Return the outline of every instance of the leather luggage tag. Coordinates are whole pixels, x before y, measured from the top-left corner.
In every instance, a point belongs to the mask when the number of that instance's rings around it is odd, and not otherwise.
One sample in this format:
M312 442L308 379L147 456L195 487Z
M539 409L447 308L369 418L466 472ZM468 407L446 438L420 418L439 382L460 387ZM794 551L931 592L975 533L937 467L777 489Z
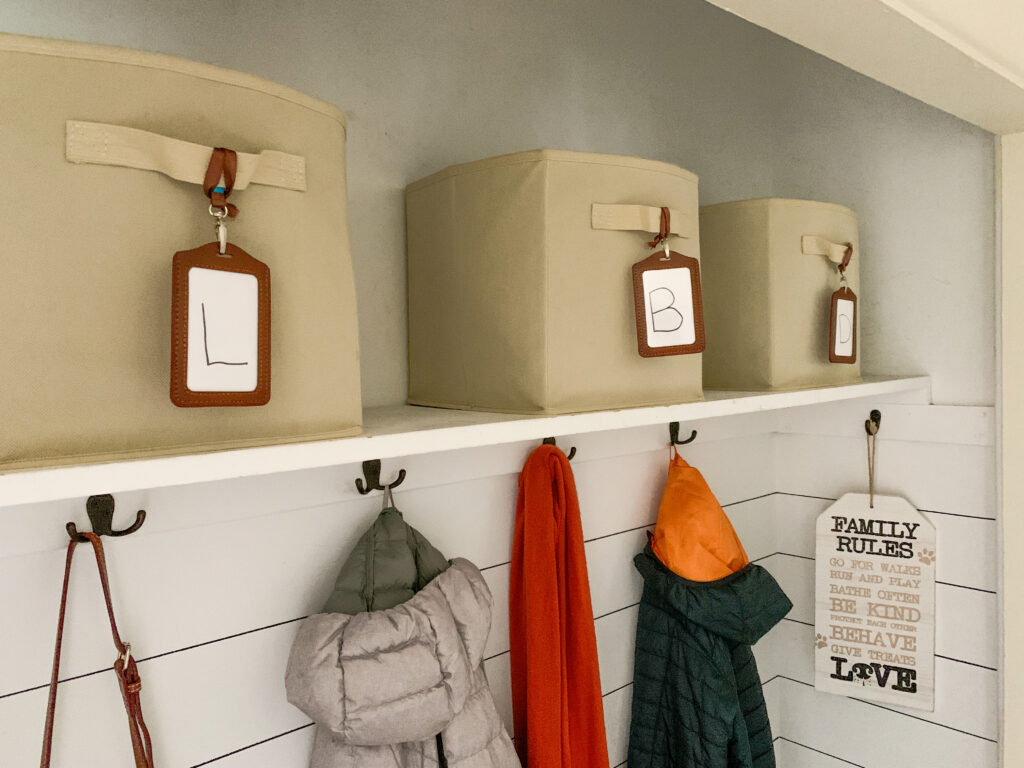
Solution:
M856 362L857 349L856 316L857 298L853 291L845 283L831 295L831 300L828 358L831 363L841 363L852 364Z
M171 400L178 407L266 405L270 398L270 268L233 244L227 242L222 256L219 242L212 242L195 249L176 253L173 259L171 364Z
M705 339L699 267L697 259L671 251L665 248L633 265L632 270L638 350L641 357L653 357L699 353L705 349Z

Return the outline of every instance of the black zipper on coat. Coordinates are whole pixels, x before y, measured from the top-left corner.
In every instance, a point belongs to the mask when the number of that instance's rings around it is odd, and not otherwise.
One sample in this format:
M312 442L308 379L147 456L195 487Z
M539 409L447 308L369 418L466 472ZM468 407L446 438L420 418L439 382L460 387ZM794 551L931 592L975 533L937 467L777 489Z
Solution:
M439 768L448 768L448 762L445 754L442 736L439 732L436 736L436 743L438 755L438 760Z

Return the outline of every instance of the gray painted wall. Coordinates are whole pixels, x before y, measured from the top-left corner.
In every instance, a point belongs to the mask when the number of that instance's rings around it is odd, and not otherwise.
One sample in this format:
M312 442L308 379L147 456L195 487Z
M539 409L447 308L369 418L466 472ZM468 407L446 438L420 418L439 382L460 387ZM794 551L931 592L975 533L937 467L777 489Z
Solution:
M936 403L994 403L994 145L993 136L697 0L634 2L451 0L447 2L320 0L224 0L215 4L198 0L93 0L74 4L58 0L0 0L0 30L149 49L241 69L296 87L337 104L349 117L349 181L352 240L358 293L365 402L369 406L401 402L405 393L404 185L447 165L523 149L546 147L626 154L673 162L700 174L702 203L763 196L803 197L847 204L861 216L863 361L867 374L930 373Z

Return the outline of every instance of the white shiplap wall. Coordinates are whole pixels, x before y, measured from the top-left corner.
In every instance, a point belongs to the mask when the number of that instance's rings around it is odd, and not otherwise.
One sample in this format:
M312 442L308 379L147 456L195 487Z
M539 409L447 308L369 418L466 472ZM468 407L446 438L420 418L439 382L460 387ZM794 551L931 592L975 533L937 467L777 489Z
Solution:
M936 708L930 713L814 691L814 520L839 494L864 490L866 445L862 424L867 410L847 403L826 410L815 407L785 416L775 443L775 554L761 562L774 574L794 602L794 609L761 644L773 665L768 687L780 701L780 715L773 723L780 768L830 768L848 765L876 768L917 765L923 768L994 768L997 764L998 710L998 599L996 591L999 554L995 513L994 409L988 408L931 406L884 406L877 467L878 492L905 496L930 517L938 532L936 608Z
M995 766L996 600L991 408L885 406L878 481L930 511L939 529L938 704L935 714L907 713L813 691L811 661L814 517L838 494L864 485L863 439L856 436L869 402L701 421L698 441L684 449L686 458L702 470L733 520L750 554L773 572L795 602L794 612L756 647L782 767L857 765ZM379 511L379 496L361 497L354 491L355 465L118 495L118 524L129 522L138 507L150 515L139 534L107 542L115 603L123 633L132 643L145 681L144 704L161 766L305 767L312 733L306 717L284 700L283 670L298 620L320 607L351 544ZM626 760L636 611L641 584L630 563L654 519L667 455L664 426L558 439L579 449L573 465L581 501L612 766ZM32 766L38 758L67 519L87 526L82 499L0 509L0 584L0 723L0 766ZM384 476L404 465L410 475L395 497L406 518L449 556L466 556L483 568L496 600L486 665L500 710L509 723L507 600L509 555L518 469L533 445L521 444L426 455L385 463ZM87 548L76 557L63 665L54 766L129 765L131 761L116 684L107 669L112 657L97 581Z

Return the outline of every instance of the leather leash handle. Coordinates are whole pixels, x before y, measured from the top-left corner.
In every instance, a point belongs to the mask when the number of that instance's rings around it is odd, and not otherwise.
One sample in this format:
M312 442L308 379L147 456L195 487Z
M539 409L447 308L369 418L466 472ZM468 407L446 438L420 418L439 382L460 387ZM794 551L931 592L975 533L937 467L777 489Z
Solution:
M49 768L50 764L63 633L71 568L74 550L79 541L88 541L93 547L114 643L119 655L113 666L118 679L128 719L129 728L136 768L154 768L150 735L142 714L140 698L141 682L135 661L131 655L130 646L122 641L118 631L111 601L104 550L99 537L93 533L81 533L79 538L72 538L68 546L59 612L57 632L49 692L40 764L41 768Z

